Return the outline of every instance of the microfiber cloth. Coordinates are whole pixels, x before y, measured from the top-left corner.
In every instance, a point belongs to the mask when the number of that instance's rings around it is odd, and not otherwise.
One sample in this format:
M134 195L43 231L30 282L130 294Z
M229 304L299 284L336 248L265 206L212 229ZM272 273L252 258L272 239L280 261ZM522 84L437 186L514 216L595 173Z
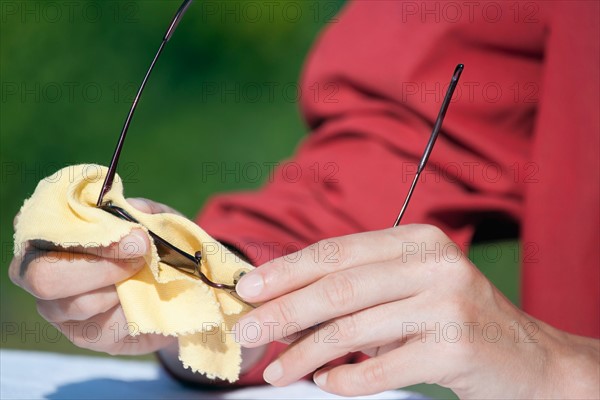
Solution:
M202 250L206 275L214 282L231 284L235 273L242 268L253 269L209 235L193 222L181 216L169 213L147 214L132 207L124 198L122 180L116 177L113 186L104 199L125 210L141 223L139 224L120 219L95 206L108 168L92 163L67 167L40 181L33 194L23 205L15 229L15 253L29 240L45 240L62 247L79 246L92 247L107 246L120 240L135 228L144 230L147 234L149 229L189 254ZM130 335L153 333L178 337L179 357L185 367L211 378L218 378L234 382L239 376L241 361L241 349L232 332L235 323L250 307L223 290L212 288L201 281L161 262L155 246L151 239L151 252L146 257L146 265L132 277L115 285L128 323Z

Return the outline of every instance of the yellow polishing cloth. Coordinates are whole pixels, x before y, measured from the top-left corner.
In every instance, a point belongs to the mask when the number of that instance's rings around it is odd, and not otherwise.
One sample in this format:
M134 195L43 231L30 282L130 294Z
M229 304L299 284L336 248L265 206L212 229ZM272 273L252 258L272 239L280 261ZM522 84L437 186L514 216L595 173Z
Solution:
M118 241L136 228L149 229L189 254L202 250L206 275L214 282L231 284L236 271L242 268L252 268L211 237L193 222L181 216L167 213L150 215L139 211L124 200L122 183L118 176L105 199L124 209L139 221L142 225L120 219L95 206L107 169L99 165L88 164L67 167L41 181L30 199L25 201L16 225L15 252L30 240L45 240L63 247L81 245L87 247L105 246ZM241 361L241 349L231 331L234 324L249 307L225 291L211 288L198 279L185 274L160 261L154 242L141 271L129 279L117 284L117 291L132 334L155 333L178 337L180 359L184 366L205 374L210 378L221 378L232 382L238 379Z

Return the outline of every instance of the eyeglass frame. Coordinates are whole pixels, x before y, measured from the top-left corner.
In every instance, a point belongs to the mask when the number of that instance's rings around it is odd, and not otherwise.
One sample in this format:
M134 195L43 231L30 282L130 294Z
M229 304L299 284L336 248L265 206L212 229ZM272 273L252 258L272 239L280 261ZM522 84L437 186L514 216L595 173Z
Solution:
M171 38L175 30L191 4L193 0L184 0L174 16L152 61L139 88L125 121L97 201L96 206L119 218L135 223L141 223L122 208L114 205L110 202L103 203L104 196L110 191L115 177L117 165L127 132L141 95L149 77L156 63L166 44ZM200 279L206 284L213 288L225 290L243 302L235 291L235 285L244 272L238 271L234 277L233 285L213 282L201 270L203 258L202 252L198 251L192 255L180 249L149 229L148 231L156 246L161 261L173 267L182 272ZM464 64L458 64L455 69L429 139L406 197L393 226L398 226L406 210L420 176L425 167L439 133L453 94L463 70Z

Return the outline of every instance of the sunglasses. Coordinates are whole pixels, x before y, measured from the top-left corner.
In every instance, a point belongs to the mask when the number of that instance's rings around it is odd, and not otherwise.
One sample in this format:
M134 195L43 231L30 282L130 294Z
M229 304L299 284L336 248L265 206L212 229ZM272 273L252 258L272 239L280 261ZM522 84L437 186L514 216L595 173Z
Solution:
M143 90L156 63L166 44L171 38L176 28L193 0L184 0L172 20L137 92L122 129L96 204L101 209L121 219L139 224L141 223L122 208L114 205L109 201L104 203L104 197L111 189L114 181L118 163L127 132ZM202 252L198 251L192 255L180 249L149 229L149 234L154 241L160 260L164 263L182 272L199 279L211 287L224 290L242 301L235 291L235 285L247 271L243 269L235 273L231 283L220 283L212 281L202 270L203 260ZM450 84L443 101L432 132L409 190L399 213L392 227L398 226L405 212L421 173L424 169L440 130L451 99L463 69L463 64L458 64L454 72Z

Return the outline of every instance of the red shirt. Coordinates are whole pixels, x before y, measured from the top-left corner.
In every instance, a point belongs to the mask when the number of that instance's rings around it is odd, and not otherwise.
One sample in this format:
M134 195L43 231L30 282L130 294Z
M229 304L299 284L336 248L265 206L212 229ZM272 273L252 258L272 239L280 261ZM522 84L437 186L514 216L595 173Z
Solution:
M598 338L600 334L599 170L600 128L599 2L441 2L359 1L350 3L320 37L308 59L302 79L303 93L319 94L303 97L301 107L311 132L288 165L276 170L271 181L258 191L216 196L208 203L197 222L214 237L237 247L257 265L325 238L390 227L394 221L427 140L455 65L464 62L465 69L422 183L418 186L403 222L436 224L465 250L478 223L493 216L513 220L520 224L523 249L522 272L522 307L527 313L565 331ZM259 366L240 383L262 382L262 371L281 349L277 343Z

